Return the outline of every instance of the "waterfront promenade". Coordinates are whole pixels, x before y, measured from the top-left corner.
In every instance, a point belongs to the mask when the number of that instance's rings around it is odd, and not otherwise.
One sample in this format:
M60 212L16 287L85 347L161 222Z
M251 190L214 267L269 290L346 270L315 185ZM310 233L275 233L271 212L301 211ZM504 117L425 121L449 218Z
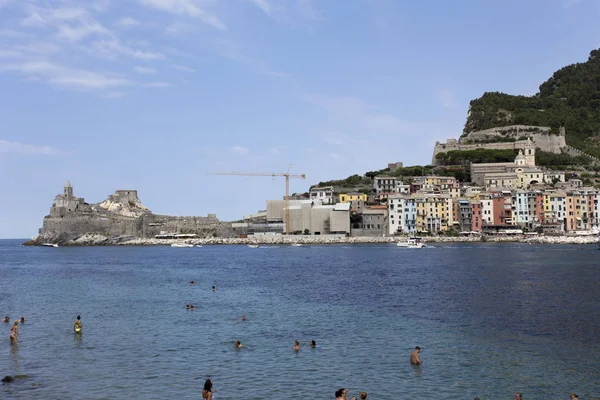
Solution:
M363 244L392 243L406 240L407 236L385 237L349 237L330 235L317 236L303 235L293 235L289 236L277 235L267 235L244 238L213 238L177 239L135 238L130 237L110 238L99 235L85 235L77 239L60 245L81 246L97 246L108 245L131 246L169 246L175 243L185 243L195 245L243 245L254 244L277 245L289 245L296 243L307 245ZM423 236L423 241L427 243L478 243L482 242L497 243L561 244L594 244L598 242L598 235L576 236L513 235L497 236L484 236L453 237L435 236Z

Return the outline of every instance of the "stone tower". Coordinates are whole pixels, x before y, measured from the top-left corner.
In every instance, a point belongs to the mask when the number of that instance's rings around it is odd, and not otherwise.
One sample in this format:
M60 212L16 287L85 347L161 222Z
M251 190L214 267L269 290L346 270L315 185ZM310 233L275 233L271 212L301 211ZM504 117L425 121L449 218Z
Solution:
M529 166L535 166L535 148L534 144L529 137L524 148L524 153L526 160L526 165Z
M64 195L66 198L67 199L72 199L73 197L73 189L71 185L69 180L68 180L64 188Z

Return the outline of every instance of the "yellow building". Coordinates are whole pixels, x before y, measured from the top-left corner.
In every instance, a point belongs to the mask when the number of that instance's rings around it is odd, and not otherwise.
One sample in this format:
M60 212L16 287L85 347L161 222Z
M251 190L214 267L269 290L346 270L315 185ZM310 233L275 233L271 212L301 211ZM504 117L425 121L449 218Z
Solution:
M448 195L425 195L416 198L417 214L417 219L416 223L417 231L436 233L440 231L446 231L448 228L448 222L452 217L452 198Z
M342 194L339 195L339 203L350 203L350 207L354 210L358 210L362 208L367 200L367 194L355 192L352 193Z

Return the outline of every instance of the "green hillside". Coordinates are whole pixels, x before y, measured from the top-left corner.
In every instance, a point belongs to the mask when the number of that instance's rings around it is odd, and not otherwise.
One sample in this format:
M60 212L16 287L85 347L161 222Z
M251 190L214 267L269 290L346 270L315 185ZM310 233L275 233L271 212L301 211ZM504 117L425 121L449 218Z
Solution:
M592 50L587 62L570 65L555 72L552 77L540 85L538 94L534 96L517 96L496 92L486 92L481 98L470 101L470 114L465 125L464 134L475 131L501 126L520 124L552 127L552 133L558 133L560 127L565 126L567 144L600 158L600 50Z

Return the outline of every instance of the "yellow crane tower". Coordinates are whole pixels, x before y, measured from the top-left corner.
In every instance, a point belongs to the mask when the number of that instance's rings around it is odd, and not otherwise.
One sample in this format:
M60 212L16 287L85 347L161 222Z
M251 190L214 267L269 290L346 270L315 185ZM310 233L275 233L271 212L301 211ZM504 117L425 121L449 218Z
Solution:
M231 172L217 172L209 173L209 175L218 175L241 176L265 176L276 177L281 176L285 177L286 181L286 191L285 195L286 207L285 215L286 235L289 235L289 178L298 178L305 179L306 175L303 173L290 173L291 163L287 172L283 173L253 173Z

